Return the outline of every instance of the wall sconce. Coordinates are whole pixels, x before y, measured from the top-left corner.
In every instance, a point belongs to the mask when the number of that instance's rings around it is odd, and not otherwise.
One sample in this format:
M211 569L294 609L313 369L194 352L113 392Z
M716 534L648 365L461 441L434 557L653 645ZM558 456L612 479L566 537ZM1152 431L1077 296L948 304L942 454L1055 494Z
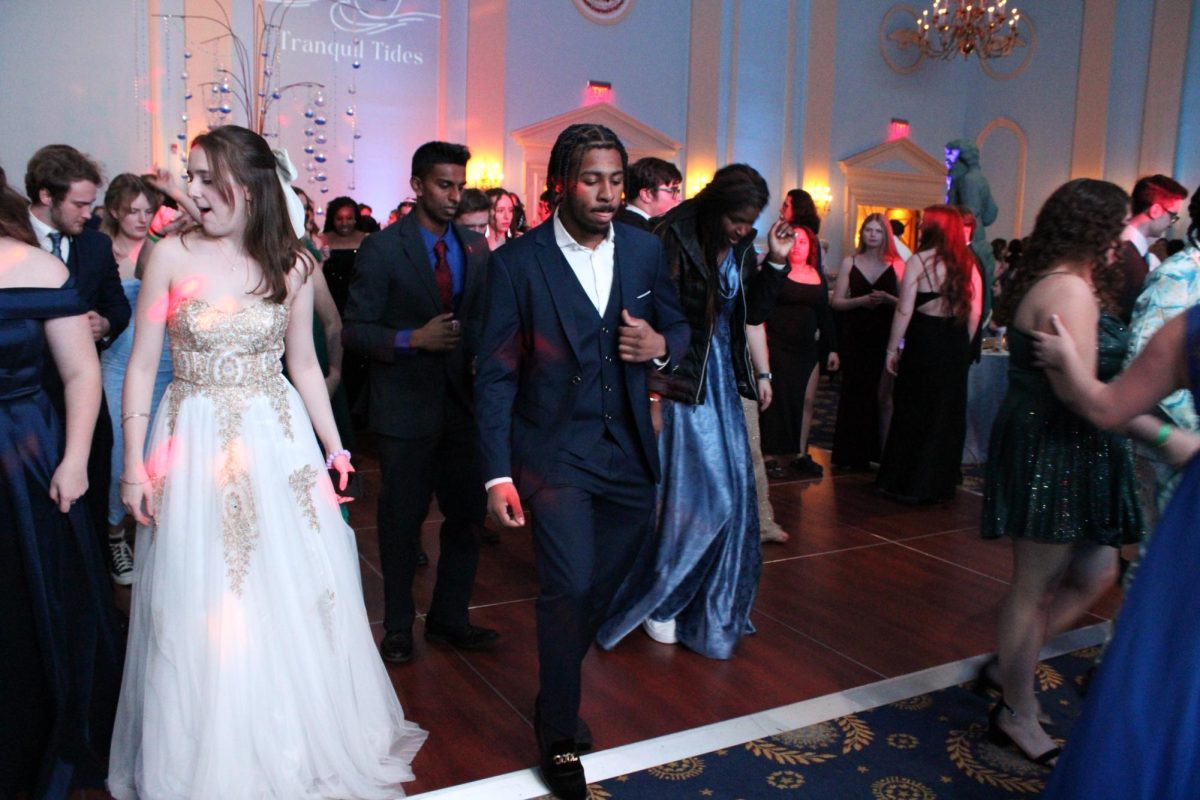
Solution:
M907 120L896 118L891 118L889 125L887 140L889 142L908 137L910 132L910 126Z
M589 101L593 103L602 102L611 102L613 90L611 82L588 80L587 93Z
M813 199L815 206L821 217L827 216L831 207L832 197L832 193L829 185L819 184L812 184L804 187L804 190L808 192Z
M687 198L693 197L712 181L712 175L708 173L700 173L688 176L686 194Z
M504 176L499 163L495 161L488 161L473 158L468 164L467 173L467 182L469 186L485 191L502 186Z

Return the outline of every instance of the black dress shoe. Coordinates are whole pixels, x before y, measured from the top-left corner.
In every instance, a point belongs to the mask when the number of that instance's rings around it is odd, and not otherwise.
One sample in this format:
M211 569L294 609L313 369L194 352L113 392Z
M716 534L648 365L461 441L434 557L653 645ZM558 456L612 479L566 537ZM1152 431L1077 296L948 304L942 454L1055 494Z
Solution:
M589 795L586 778L574 739L552 739L550 733L541 725L540 714L535 710L534 726L539 750L539 768L543 780L554 796L560 800L587 800Z
M477 650L489 648L499 637L499 633L492 629L469 624L459 627L444 626L428 619L426 619L424 636L426 641L447 644L459 649L470 650Z
M802 456L793 460L790 465L801 475L808 477L822 477L824 471L822 466L813 461L810 455L806 453Z
M413 657L413 639L411 631L386 632L379 646L381 657L389 663L405 663L411 661Z

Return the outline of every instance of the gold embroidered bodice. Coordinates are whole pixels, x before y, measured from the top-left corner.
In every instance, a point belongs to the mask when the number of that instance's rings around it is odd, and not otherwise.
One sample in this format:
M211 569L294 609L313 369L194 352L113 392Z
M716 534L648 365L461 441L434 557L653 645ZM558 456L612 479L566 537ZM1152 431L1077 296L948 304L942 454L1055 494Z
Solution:
M180 304L168 321L174 378L203 387L239 387L265 390L280 379L282 370L283 338L288 318L288 308L282 304L258 301L230 313L201 299L189 299Z
M175 375L165 398L169 436L175 437L180 408L187 399L200 396L212 400L223 455L216 479L220 497L225 561L231 588L240 593L258 537L258 522L253 483L245 466L245 456L238 445L246 412L251 400L265 398L275 413L282 437L293 439L287 380L282 375L282 357L289 312L288 306L260 300L230 313L201 299L186 299L175 309L167 323ZM156 475L154 482L159 499L155 506L162 507L162 493L169 490L166 475Z

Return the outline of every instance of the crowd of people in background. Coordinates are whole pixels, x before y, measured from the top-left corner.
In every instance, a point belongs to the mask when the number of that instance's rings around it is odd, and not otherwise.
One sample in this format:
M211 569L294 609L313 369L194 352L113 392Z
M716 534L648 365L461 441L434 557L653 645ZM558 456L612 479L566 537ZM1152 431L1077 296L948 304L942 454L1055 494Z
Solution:
M822 376L839 387L831 463L838 474L874 472L882 496L906 504L952 503L961 480L970 373L986 338L1005 337L1010 357L1007 393L991 433L981 533L1013 540L1013 581L998 620L997 652L977 681L996 695L989 735L1044 766L1059 758L1033 685L1040 646L1075 623L1118 577L1118 547L1142 541L1160 518L1170 542L1194 520L1178 504L1195 500L1200 427L1184 370L1162 375L1194 341L1200 290L1200 198L1192 195L1188 241L1166 239L1190 193L1167 175L1145 176L1128 192L1103 180L1073 179L1047 198L1028 239L983 239L994 212L945 203L920 210L909 250L888 214L867 213L833 276L812 197L792 188L765 234L754 230L773 193L753 166L729 164L689 199L678 167L657 157L630 162L621 141L603 125L573 125L558 137L532 220L517 192L466 187L467 147L432 141L413 153L410 192L379 225L370 206L342 195L319 211L258 134L228 125L193 142L186 192L163 171L103 178L96 163L66 144L43 147L27 164L23 199L0 177L0 284L0 415L6 488L0 506L15 539L0 548L0 595L9 655L0 662L0 791L57 797L105 778L115 797L220 796L247 779L278 796L384 796L402 781L425 734L404 718L366 627L347 512L354 485L349 447L369 435L381 461L378 526L385 592L382 659L399 664L413 659L414 574L430 560L419 539L432 496L443 513L434 597L422 627L425 639L458 649L489 649L503 633L471 623L468 610L481 544L531 517L542 591L537 603L540 692L534 715L542 775L560 798L587 796L579 754L592 746L579 714L582 663L593 641L609 649L640 627L655 641L727 660L749 632L765 543L788 541L770 509L769 481L825 477L809 450ZM267 657L214 660L203 640L281 642L288 667ZM177 690L201 666L219 671L235 698ZM1152 548L1142 580L1178 594L1174 568ZM106 572L134 596L126 651ZM288 711L254 734L255 710L291 690ZM1180 762L1151 758L1149 785L1171 787ZM1143 650L1118 632L1112 673ZM1120 706L1139 715L1179 697L1154 694ZM252 743L264 735L283 756L266 764ZM1149 373L1159 364L1149 389L1119 375ZM274 615L273 631L260 630L249 612ZM313 532L301 545L284 544L295 528ZM317 640L333 642L345 659L330 659ZM1103 749L1119 746L1089 722ZM200 597L223 611L207 620Z

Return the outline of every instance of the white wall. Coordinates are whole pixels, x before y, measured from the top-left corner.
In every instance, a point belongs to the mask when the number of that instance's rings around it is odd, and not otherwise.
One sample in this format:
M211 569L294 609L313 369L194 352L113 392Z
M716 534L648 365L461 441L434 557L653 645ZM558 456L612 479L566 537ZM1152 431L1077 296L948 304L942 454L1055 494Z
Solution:
M0 71L4 87L0 108L0 160L13 186L23 193L23 177L28 159L42 145L65 142L89 154L100 163L106 179L125 171L140 171L150 166L151 152L147 84L145 61L145 0L80 2L16 0L0 0Z

